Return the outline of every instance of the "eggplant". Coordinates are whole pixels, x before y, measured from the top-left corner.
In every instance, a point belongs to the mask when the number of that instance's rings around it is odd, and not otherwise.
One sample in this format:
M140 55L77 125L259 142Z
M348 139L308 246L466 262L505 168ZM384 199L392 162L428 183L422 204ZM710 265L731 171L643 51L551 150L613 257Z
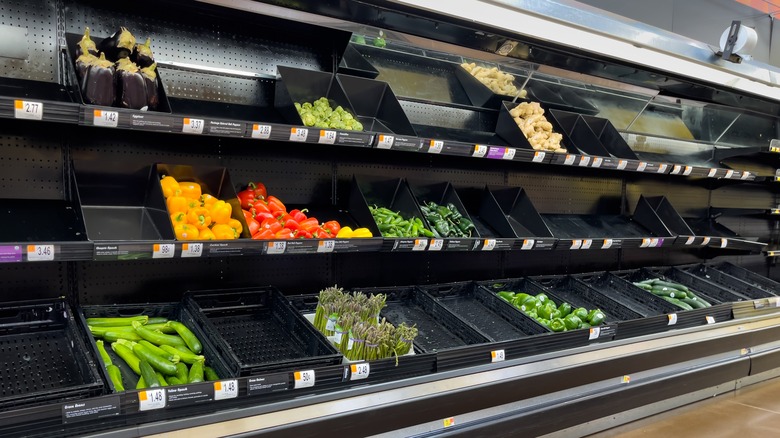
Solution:
M116 65L116 98L118 106L125 108L136 109L140 109L147 106L147 98L145 81L143 76L140 72L138 66L127 58L121 58Z
M159 100L157 80L156 63L152 63L151 65L140 70L141 75L144 77L148 109L153 110L157 108Z
M135 37L124 27L122 27L112 35L100 42L99 51L105 53L108 59L115 62L121 59L129 57L135 46L136 42Z
M81 87L83 96L85 103L104 106L109 106L114 104L116 90L115 79L115 68L113 63L105 58L105 55L101 53L100 57L90 64L81 82Z
M150 46L151 42L149 37L144 44L135 44L133 52L131 55L131 60L137 64L141 68L145 68L151 66L154 62L153 54Z
M81 83L86 76L90 66L99 60L98 57L87 52L81 55L77 58L75 63L76 67L76 71L79 83Z
M77 44L76 51L75 55L77 59L86 54L90 54L96 57L99 55L95 42L91 39L90 35L90 31L88 27L85 27L85 32L81 39Z

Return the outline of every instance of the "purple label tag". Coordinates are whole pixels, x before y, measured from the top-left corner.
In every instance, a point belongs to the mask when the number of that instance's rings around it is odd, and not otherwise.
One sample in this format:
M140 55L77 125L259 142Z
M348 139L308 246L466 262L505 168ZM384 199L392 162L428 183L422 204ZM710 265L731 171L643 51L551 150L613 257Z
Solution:
M22 246L17 245L15 246L0 246L0 263L17 262L22 262Z
M487 154L487 158L492 159L503 159L505 148L499 147L490 147Z

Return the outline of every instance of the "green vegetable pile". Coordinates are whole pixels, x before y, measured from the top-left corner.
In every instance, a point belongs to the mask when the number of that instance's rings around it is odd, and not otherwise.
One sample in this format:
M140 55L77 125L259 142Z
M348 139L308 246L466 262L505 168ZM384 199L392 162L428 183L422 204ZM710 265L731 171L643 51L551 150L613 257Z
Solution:
M302 104L296 102L294 104L305 126L310 126L320 128L329 128L343 130L363 131L363 126L355 117L340 106L332 109L327 98L323 97L313 103L305 102Z
M379 314L386 303L386 296L382 294L368 296L360 292L350 294L337 287L329 287L320 292L314 319L314 326L325 335L334 337L334 343L346 358L353 361L363 360L367 361L400 356L409 353L418 331L416 327L410 327L403 323L397 327L383 319L379 321Z
M529 294L506 291L500 291L497 296L513 305L527 315L554 332L559 332L587 328L604 323L605 317L604 313L598 309L588 310L582 307L574 309L569 303L563 302L559 306L545 294L541 293L534 296Z
M112 361L105 348L104 342L109 342L112 350L139 378L135 388L139 389L219 380L215 370L205 366L205 358L202 354L202 345L195 335L182 323L161 318L143 315L134 317L88 318L87 323L92 334L96 339L96 345L113 385L117 391L124 391L125 387L120 370Z
M445 206L441 206L433 202L428 202L420 208L422 212L429 224L433 226L432 231L435 237L452 237L465 238L472 237L475 229L474 224L461 213L454 204L449 203Z
M633 283L634 285L643 289L667 301L684 310L690 310L702 308L711 307L710 303L698 296L686 286L680 284L659 279L650 279Z
M383 207L369 206L370 211L377 224L380 231L383 237L392 238L435 237L441 237L425 227L425 226L420 218L414 218L406 219L399 213Z

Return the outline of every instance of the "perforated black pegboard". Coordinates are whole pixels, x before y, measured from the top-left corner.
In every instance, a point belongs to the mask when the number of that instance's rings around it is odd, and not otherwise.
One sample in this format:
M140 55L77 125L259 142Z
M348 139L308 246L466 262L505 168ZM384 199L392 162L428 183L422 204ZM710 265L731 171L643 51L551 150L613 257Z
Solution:
M12 263L0 264L0 301L5 302L9 301L30 300L42 298L55 298L69 295L69 265L64 262L42 262L38 263Z
M26 134L18 129L8 129L7 122L0 125L3 130L0 136L0 198L27 199L64 199L64 181L63 150L60 142L48 136Z
M633 176L626 184L626 196L628 204L633 208L639 199L640 195L649 196L665 196L682 217L702 217L706 214L709 203L710 190L700 184L693 184L688 178L674 178L670 177L652 178Z
M57 82L59 74L57 51L57 36L58 26L55 0L4 0L0 5L0 25L27 29L27 59L16 59L0 57L0 76L19 79L24 79L48 82Z
M572 169L553 167L527 172L510 172L508 176L508 185L514 187L522 187L528 194L537 210L541 214L619 214L623 181L616 176L602 173L583 172L578 169Z

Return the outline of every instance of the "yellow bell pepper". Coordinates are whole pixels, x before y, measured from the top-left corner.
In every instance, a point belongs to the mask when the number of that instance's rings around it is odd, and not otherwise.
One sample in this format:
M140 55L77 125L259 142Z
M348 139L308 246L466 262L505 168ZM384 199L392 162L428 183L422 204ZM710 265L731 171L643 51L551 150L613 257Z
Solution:
M352 238L369 238L373 237L373 235L371 231L367 228L359 228L354 230L352 234Z
M188 223L187 222L187 215L183 212L177 212L179 213L172 214L170 215L171 221L174 226L178 224Z
M218 200L210 209L210 211L212 222L218 224L228 224L228 221L231 219L232 209L231 205L222 200Z
M213 232L208 228L203 228L205 229L199 230L199 239L202 240L215 240L216 238Z
M232 218L228 220L228 224L231 228L235 230L236 236L240 236L243 230L243 228L242 224L237 220Z
M166 202L169 214L184 213L186 214L188 206L187 198L179 195L175 195L168 198Z
M190 208L187 214L187 223L193 225L200 230L208 228L212 221L209 210L207 208L198 206L199 207Z
M214 235L216 240L232 240L237 238L237 235L235 234L235 230L226 224L215 224L211 229Z
M198 183L192 182L180 182L179 187L182 196L193 199L200 200L202 193L201 187Z
M340 229L336 236L338 238L350 238L352 237L354 232L353 231L351 227L345 226Z
M192 225L184 223L185 224L179 224L174 227L174 231L177 239L180 240L194 240L199 237L199 233L197 228Z
M187 211L191 210L192 209L201 207L201 205L199 199L193 198L186 198L187 202Z
M201 203L201 205L209 209L210 210L213 205L219 200L215 197L209 194L203 194L200 199Z
M164 196L166 199L172 196L179 195L180 191L179 183L173 177L169 176L164 176L160 181L160 182Z

